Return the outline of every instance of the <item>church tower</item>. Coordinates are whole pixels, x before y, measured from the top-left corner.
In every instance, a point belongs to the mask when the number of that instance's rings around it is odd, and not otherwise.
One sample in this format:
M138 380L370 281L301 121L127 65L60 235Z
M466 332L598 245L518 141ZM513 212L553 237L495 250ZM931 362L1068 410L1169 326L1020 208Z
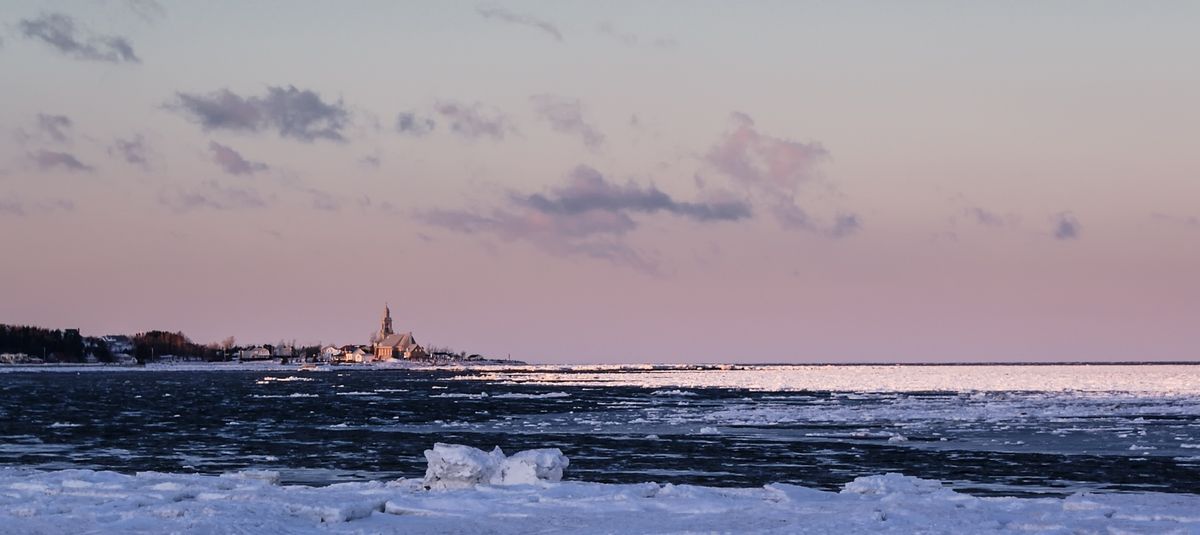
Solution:
M385 302L385 313L382 322L379 338L381 341L388 336L394 334L392 319L390 315L390 309Z

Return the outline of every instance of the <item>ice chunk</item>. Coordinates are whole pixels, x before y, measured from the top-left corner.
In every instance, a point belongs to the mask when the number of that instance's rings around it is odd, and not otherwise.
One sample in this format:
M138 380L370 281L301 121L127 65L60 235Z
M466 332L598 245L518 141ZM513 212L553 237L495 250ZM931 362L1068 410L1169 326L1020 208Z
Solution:
M880 495L893 494L929 494L944 490L941 483L935 480L928 480L896 473L888 473L883 475L865 476L859 477L843 486L842 494Z
M278 485L280 481L280 473L277 471L248 469L235 472L222 473L220 477L232 479L247 480L255 480L264 481L269 484L274 485Z
M498 446L489 453L469 446L439 443L435 443L433 449L424 451L428 464L424 482L426 487L432 489L446 489L467 488L482 484L503 485L535 484L541 482L559 482L570 461L557 449L539 449L523 451L507 458Z
M424 452L428 464L425 479L425 486L431 489L465 488L484 483L490 483L505 456L498 446L490 453L469 446L439 443L435 443L433 449Z
M561 480L564 470L570 464L568 459L558 448L547 448L521 451L505 459L502 463L498 481L493 482L505 485L528 484L535 484L542 481L551 482L557 482Z

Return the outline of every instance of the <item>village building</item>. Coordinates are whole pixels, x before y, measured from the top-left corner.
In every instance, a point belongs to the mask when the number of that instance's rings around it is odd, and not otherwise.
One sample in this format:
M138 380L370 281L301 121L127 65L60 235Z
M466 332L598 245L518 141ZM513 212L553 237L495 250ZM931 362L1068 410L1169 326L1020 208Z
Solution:
M333 362L339 360L344 353L339 347L331 345L322 346L320 353L320 360L327 362Z
M240 351L238 356L240 361L267 360L272 358L271 350L262 346L249 348Z
M367 348L360 346L348 346L352 349L347 350L343 350L342 354L339 358L338 362L349 363L360 363L369 362L372 358L373 353Z
M390 313L390 309L385 303L385 312L374 348L374 360L381 361L395 359L422 359L427 357L425 350L415 340L411 332L399 334L393 331L393 323Z

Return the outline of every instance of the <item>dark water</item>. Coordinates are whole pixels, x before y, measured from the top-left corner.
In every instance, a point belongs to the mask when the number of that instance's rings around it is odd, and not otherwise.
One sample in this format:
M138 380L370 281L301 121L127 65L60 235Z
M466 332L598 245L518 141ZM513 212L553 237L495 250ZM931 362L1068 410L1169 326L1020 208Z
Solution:
M1200 493L1200 424L1200 415L1169 400L1064 400L1017 393L982 398L949 393L854 395L826 392L775 393L728 389L695 389L682 393L645 388L510 384L451 380L464 372L340 371L306 373L233 371L189 372L0 373L0 464L50 469L83 468L111 470L216 473L247 468L279 470L287 483L324 484L341 481L420 476L426 467L422 452L436 442L460 443L487 449L497 445L510 454L525 448L558 447L571 459L567 479L624 483L650 481L725 486L755 486L777 481L833 490L857 476L893 472L935 479L975 494L1063 494L1081 490ZM957 407L986 413L986 417L955 418ZM861 418L822 418L822 414L862 414Z

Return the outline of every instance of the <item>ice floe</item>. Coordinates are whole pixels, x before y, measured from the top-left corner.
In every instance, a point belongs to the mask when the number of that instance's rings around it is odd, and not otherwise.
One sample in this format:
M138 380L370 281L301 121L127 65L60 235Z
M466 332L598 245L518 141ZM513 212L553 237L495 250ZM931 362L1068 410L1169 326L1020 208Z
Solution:
M141 472L133 475L85 470L42 471L0 467L0 533L480 533L815 533L1200 533L1200 495L1145 493L1099 494L1080 493L1062 498L975 497L946 488L939 482L891 473L855 478L836 493L785 484L771 484L756 488L721 488L651 483L613 484L559 481L569 461L556 449L529 450L510 456L459 445L438 444L425 453L430 465L425 478L345 483L319 487L281 485L278 471L239 471L218 476Z
M1200 374L1195 366L1187 365L898 365L799 365L723 366L667 365L632 366L547 366L477 368L481 372L457 376L457 380L553 385L578 385L631 386L659 389L656 395L685 395L683 388L736 388L765 391L914 392L941 391L968 392L1130 392L1175 395L1200 393Z
M570 397L570 394L563 392L552 392L536 394L515 392L513 393L504 393L491 396L494 399L546 399L565 398Z

